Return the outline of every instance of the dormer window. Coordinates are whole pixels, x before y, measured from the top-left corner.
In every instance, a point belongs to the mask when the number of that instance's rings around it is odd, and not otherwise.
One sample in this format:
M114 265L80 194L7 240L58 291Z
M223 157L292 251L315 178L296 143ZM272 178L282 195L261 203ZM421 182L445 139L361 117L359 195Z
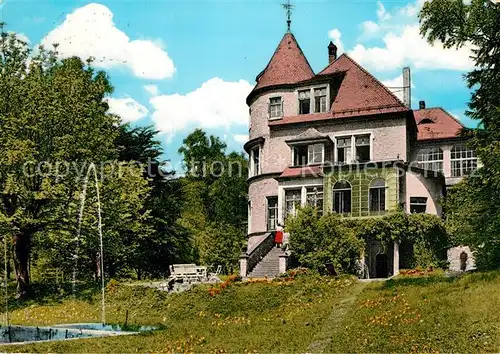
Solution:
M308 163L309 165L314 164L319 164L323 163L324 157L324 144L316 144L312 145L308 145Z
M303 166L307 165L308 153L308 146L306 145L301 145L297 146L293 146L293 162L294 166Z
M315 109L315 113L319 113L326 112L327 110L327 87L322 87L324 88L320 88L314 89Z
M272 97L271 99L270 97L269 108L269 118L272 119L281 118L283 115L283 109L282 98L280 97Z
M310 108L311 104L310 94L311 94L310 90L305 90L301 91L298 91L299 105L299 114L309 114L310 112L311 106Z
M293 162L294 166L302 166L320 164L324 163L324 144L311 144L309 145L298 145L293 147Z
M424 124L432 124L435 122L430 118L425 118L421 120L419 124L419 125Z

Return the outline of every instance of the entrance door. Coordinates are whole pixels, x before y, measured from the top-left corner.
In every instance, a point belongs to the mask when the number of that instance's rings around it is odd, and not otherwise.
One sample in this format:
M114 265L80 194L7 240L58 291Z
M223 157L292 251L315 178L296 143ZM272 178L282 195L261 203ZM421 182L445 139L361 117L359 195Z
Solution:
M387 254L378 254L376 257L376 278L387 278L388 276L388 258Z

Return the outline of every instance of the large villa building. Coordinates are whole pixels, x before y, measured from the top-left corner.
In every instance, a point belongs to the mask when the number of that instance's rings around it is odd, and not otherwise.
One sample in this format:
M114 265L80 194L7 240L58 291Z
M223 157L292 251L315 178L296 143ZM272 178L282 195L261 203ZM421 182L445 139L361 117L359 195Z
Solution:
M337 47L331 42L325 52L325 68L318 73L314 72L293 34L286 32L266 67L256 78L257 84L246 99L250 110L249 141L244 145L250 161L248 216L248 248L243 256L247 258L242 274L252 276L274 275L278 270L278 258L284 255L272 249L272 233L278 225L286 225L287 216L294 215L298 206L314 205L323 213L337 213L347 218L377 217L401 208L408 213L421 213L442 214L440 199L446 192L446 187L454 184L477 167L478 161L473 151L468 149L459 135L464 126L442 108L426 108L423 100L418 110L411 110L409 88L409 69L404 70L406 92L404 102L367 71L346 54L337 56ZM386 277L397 273L404 260L399 255L399 244L386 250L379 244L369 244L367 248L365 262L369 277Z

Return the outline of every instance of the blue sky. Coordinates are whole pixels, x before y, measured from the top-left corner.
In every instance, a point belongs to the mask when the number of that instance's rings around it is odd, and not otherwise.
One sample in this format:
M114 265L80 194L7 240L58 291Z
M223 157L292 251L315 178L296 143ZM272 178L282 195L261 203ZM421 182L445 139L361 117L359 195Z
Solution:
M134 125L153 125L162 132L159 137L165 149L165 158L171 159L173 167L179 168L180 158L177 151L184 137L196 127L201 127L225 140L229 150L242 151L242 144L248 133L248 110L245 104L245 97L255 82L256 75L265 67L286 29L286 17L280 1L213 1L209 0L187 1L139 1L117 0L96 2L69 0L38 1L32 0L0 0L0 16L10 30L24 35L32 45L60 42L61 56L75 55L96 57L96 64L108 72L115 88L110 103L112 110ZM389 86L401 86L401 67L410 66L412 70L412 102L415 109L419 100L425 100L428 107L442 106L469 126L476 124L463 116L470 93L463 82L463 74L472 68L468 48L445 50L438 45L430 46L418 36L418 21L416 15L423 1L328 0L320 1L294 0L292 30L316 73L327 65L327 44L332 40L378 78Z

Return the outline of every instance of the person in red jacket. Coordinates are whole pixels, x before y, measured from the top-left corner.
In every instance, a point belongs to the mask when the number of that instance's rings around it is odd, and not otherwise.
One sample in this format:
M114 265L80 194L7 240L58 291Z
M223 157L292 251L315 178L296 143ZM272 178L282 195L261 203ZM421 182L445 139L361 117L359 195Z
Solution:
M276 247L280 248L283 242L283 228L279 223L276 228L275 235L275 241Z

